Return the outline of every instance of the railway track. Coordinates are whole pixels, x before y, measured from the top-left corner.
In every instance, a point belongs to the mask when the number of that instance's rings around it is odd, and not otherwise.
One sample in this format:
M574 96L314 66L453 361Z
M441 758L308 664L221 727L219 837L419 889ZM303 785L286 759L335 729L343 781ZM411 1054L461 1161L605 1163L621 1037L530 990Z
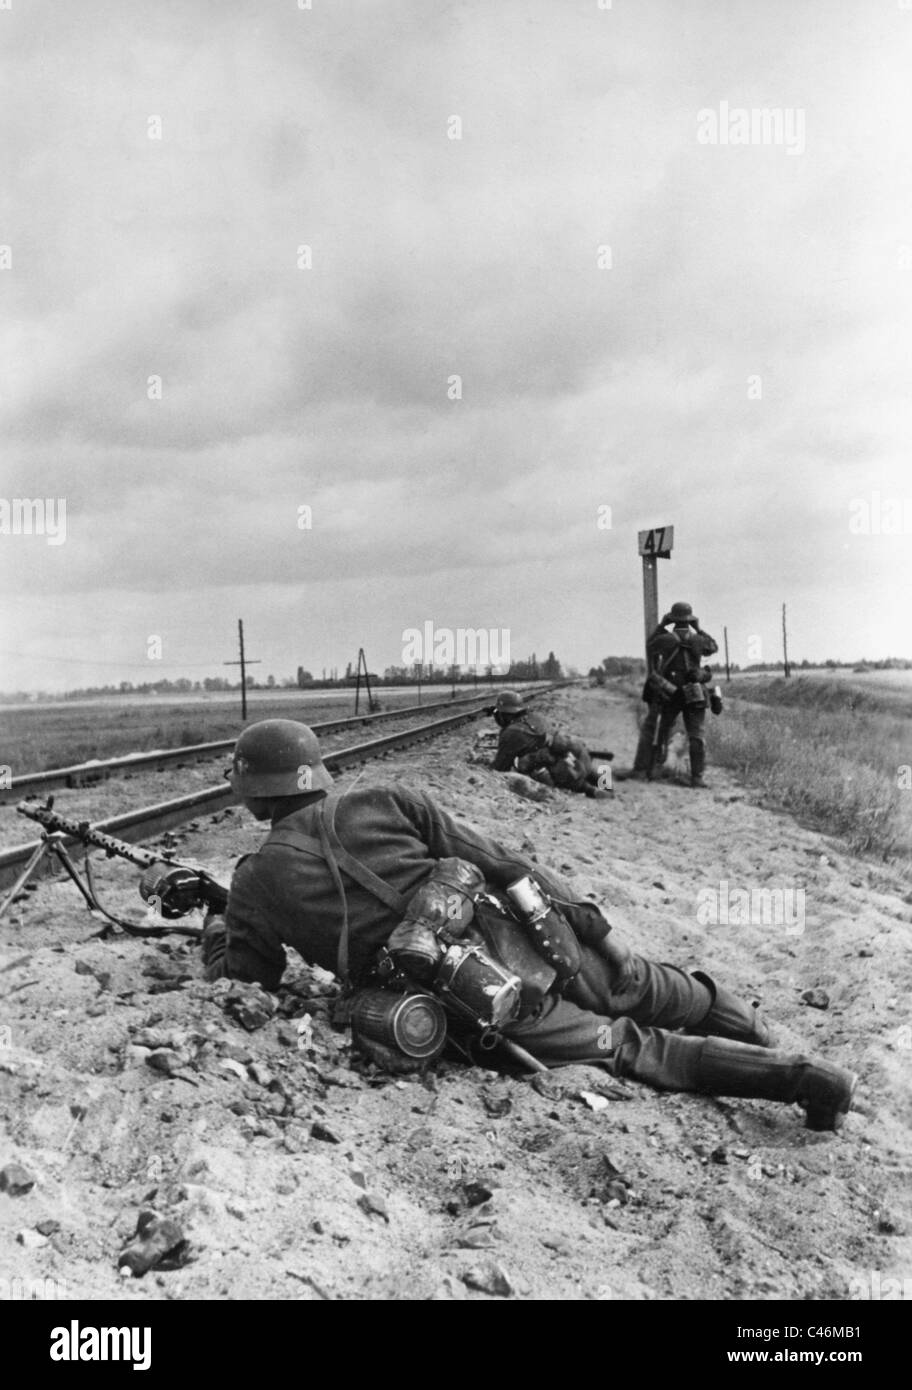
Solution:
M0 805L20 800L23 796L50 791L59 788L76 788L94 785L113 776L206 760L229 753L235 744L236 736L228 739L120 755L106 760L93 760L69 766L24 774L12 778L8 787L0 787ZM481 708L491 703L490 697L473 696L464 699L440 701L423 705L412 705L372 714L348 716L311 725L318 736L413 715L422 715L444 709ZM553 686L530 687L527 693L530 698Z
M237 799L228 783L224 783L92 823L94 827L132 843L154 838L199 815L217 811L236 803ZM396 730L371 740L325 753L324 760L331 772L339 772L392 750L407 747L451 730L478 717L488 702L472 700L456 713L424 724ZM0 891L11 886L40 845L40 839L0 850ZM210 749L213 755L234 748L234 739L167 751L170 762L187 761L191 749ZM12 789L20 795L24 789L45 791L54 786L73 785L65 782L47 783L24 777L12 781ZM390 713L314 726L315 731L374 720L408 712L401 710ZM148 768L157 766L155 755L149 754L144 765L135 758L111 759L108 764L132 769L141 765ZM60 873L59 865L48 856L39 867L38 876ZM525 693L531 699L557 689L570 682L557 682ZM409 707L427 713L431 706ZM51 773L63 774L71 769L57 769ZM104 765L89 764L80 766L96 767ZM77 842L65 841L69 846Z

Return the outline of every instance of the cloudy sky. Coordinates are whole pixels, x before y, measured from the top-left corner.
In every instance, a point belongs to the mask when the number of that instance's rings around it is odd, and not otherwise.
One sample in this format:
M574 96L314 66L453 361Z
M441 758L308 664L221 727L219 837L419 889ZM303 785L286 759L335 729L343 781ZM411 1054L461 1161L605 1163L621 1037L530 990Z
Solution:
M685 597L742 662L751 637L778 658L780 603L789 602L791 655L813 659L911 655L912 502L897 530L896 504L912 496L912 159L912 8L885 0L591 0L294 0L16 0L0 13L2 120L0 474L9 534L0 534L0 689L60 689L89 683L222 674L242 615L259 676L346 664L363 644L373 670L400 661L406 627L509 629L513 656L550 650L585 669L608 653L637 653L643 640L638 528L674 523L674 558L659 563L661 604ZM14 500L66 499L66 540L16 533ZM779 112L766 129L779 143L722 143L736 110ZM162 660L148 659L150 635L162 637ZM718 144L698 137L716 122Z

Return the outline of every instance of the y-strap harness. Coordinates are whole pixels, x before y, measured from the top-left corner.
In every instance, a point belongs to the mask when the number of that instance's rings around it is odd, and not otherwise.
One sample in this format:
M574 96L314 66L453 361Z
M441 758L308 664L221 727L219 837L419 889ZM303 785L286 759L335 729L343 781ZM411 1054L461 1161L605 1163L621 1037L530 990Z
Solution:
M673 631L669 636L673 637L676 643L675 647L663 661L659 655L652 673L657 675L661 678L665 678L667 672L677 657L683 645L681 640Z
M347 898L340 870L396 913L401 920L405 913L409 900L385 882L344 847L335 828L335 815L342 793L329 793L319 806L317 824L319 838L280 824L269 836L267 843L284 845L321 857L327 865L342 904L342 924L338 945L336 974L344 984L348 984L349 950L349 918Z

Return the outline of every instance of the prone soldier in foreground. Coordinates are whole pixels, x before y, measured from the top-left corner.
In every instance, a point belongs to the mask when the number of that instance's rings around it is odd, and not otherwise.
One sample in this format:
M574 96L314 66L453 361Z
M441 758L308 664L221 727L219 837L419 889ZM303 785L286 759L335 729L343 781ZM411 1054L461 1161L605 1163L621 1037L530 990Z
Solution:
M448 815L425 794L397 785L335 791L312 730L291 720L267 720L246 728L237 743L229 778L240 798L258 820L272 823L262 847L237 863L224 920L210 916L202 938L207 979L225 975L277 988L285 966L286 944L356 988L353 1018L357 1023L360 998L365 1034L374 1036L384 987L398 993L402 1004L418 999L442 1000L448 1022L490 1042L501 1036L549 1067L572 1063L602 1064L616 1077L628 1077L664 1089L800 1103L813 1130L836 1129L850 1106L856 1077L824 1061L770 1050L768 1029L757 1011L704 975L649 961L620 942L594 903L576 901L566 884Z

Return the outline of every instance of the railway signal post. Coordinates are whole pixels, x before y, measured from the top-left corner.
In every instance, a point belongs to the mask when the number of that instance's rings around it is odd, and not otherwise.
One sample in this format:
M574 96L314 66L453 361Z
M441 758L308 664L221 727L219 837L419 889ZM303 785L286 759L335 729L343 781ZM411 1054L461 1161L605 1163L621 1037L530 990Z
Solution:
M674 526L666 526L638 532L638 552L642 558L643 566L643 581L645 636L646 643L658 624L658 599L656 562L658 558L670 558L674 542Z

